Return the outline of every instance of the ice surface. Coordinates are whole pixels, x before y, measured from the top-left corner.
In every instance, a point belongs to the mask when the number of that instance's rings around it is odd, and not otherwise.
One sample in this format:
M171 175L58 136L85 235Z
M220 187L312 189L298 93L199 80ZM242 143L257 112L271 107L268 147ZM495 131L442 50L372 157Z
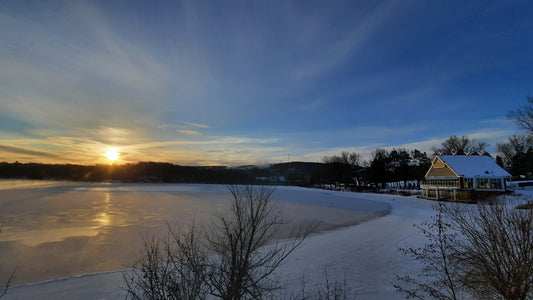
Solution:
M6 278L12 270L17 269L13 283L17 285L89 273L120 270L131 264L140 249L140 235L144 233L164 234L167 230L166 222L176 227L186 226L194 220L199 224L208 222L213 215L224 212L232 198L224 185L142 184L79 184L56 182L16 182L10 190L5 180L6 188L0 190L0 218L4 223L3 231L0 235L0 278ZM318 230L326 230L359 223L389 213L390 207L386 204L375 205L361 200L359 207L346 205L354 197L347 194L333 194L327 191L318 191L280 187L275 191L274 198L279 204L284 217L291 221L281 233L280 237L289 232L289 228L297 223L317 220L322 221Z
M278 187L274 196L283 204L284 214L296 221L320 218L331 226L327 229L338 228L310 236L279 270L278 275L290 283L288 293L298 292L303 279L309 287L323 282L325 268L331 280L344 275L350 284L356 287L360 299L403 299L394 289L395 275L417 272L418 268L412 261L397 251L398 247L420 243L420 235L413 226L433 214L431 207L433 202L412 197L341 192L291 187ZM119 189L111 191L102 186L69 188L64 190L69 196L97 195L102 193L100 202L105 202L105 193L111 192L110 220L106 226L96 218L92 221L99 231L95 238L90 236L68 238L61 242L51 242L44 245L67 243L69 248L79 249L71 245L72 241L84 240L81 244L91 244L90 240L107 237L109 244L104 250L113 252L117 245L113 238L121 239L120 229L138 229L144 226L131 224L141 220L125 216L117 216L118 228L109 229L114 222L114 208L122 202L129 203L133 214L140 208L139 217L151 209L147 207L136 208L142 201L130 203L134 199L147 197L155 207L162 207L168 211L178 200L196 204L198 209L211 208L206 214L213 212L218 205L212 205L213 201L222 207L227 196L224 186L210 185L120 185ZM21 285L9 289L6 299L29 299L33 298L48 299L120 299L124 297L122 272L106 272L108 273L75 276L71 273L56 276L51 278L62 278L36 284ZM152 226L173 213L155 214L144 223ZM91 214L85 206L77 204L80 216ZM138 235L134 234L125 240L130 243L138 239ZM91 213L95 214L106 209L104 205ZM190 210L189 215L198 217L199 212ZM31 263L43 258L29 257ZM116 230L116 235L107 236L107 232ZM5 252L5 242L0 245L0 251ZM92 273L89 268L79 274ZM78 256L87 256L85 252L78 252ZM72 255L71 260L82 259ZM40 246L24 246L28 248L35 248ZM197 204L206 201L207 205ZM345 227L338 226L359 224Z

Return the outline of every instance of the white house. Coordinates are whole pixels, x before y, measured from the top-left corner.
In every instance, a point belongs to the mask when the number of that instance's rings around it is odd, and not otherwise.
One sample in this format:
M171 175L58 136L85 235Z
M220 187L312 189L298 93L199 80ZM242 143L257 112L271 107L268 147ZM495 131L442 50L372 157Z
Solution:
M487 195L504 192L508 189L508 183L512 176L502 168L496 164L494 160L487 156L475 155L437 155L433 160L430 168L425 175L425 183L421 185L424 197L432 199L461 200L473 200L478 195Z

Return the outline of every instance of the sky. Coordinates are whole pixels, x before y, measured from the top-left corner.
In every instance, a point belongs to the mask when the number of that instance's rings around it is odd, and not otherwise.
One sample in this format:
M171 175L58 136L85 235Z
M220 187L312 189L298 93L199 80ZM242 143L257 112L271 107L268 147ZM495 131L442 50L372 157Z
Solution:
M515 134L524 134L505 116L508 111L520 107L533 92L533 1L287 1L75 1L27 1L1 0L0 5L0 161L89 164L111 162L103 155L114 146L120 155L116 163L159 161L187 165L225 165L262 164L295 161L317 162L324 156L346 151L357 152L368 158L375 149L399 147L429 151L451 135L466 135L489 144L488 151L494 154L496 144Z

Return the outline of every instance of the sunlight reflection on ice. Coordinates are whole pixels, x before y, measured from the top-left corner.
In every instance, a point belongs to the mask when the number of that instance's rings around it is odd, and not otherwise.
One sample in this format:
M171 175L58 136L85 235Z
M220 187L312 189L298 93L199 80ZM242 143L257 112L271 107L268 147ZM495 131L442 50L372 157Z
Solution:
M100 227L107 226L111 225L111 205L110 203L111 199L111 195L109 192L105 192L107 193L104 193L105 198L104 199L104 210L100 213L99 213L97 218L94 220L99 222Z
M4 227L2 235L0 235L0 241L18 241L27 246L34 247L46 243L55 242L59 242L71 237L84 237L82 236L92 237L96 236L104 230L106 226L112 226L111 197L111 193L107 192L103 194L103 200L97 201L102 203L92 208L102 210L95 214L95 218L89 220L95 223L95 226L79 226L61 227L53 226L52 228L32 229L21 227ZM84 213L79 210L76 212L72 211L47 217L47 221L55 225L54 223L61 223L64 218L62 215L67 215L80 217Z
M47 187L51 187L70 184L72 185L73 183L62 181L49 181L45 180L41 181L27 180L0 180L0 190L23 189L40 188Z
M0 241L4 242L11 241L19 241L23 244L30 247L35 247L45 243L56 242L62 241L70 237L83 236L96 236L98 233L98 227L74 227L60 228L36 230L26 230L19 228L4 227L4 230L0 236Z

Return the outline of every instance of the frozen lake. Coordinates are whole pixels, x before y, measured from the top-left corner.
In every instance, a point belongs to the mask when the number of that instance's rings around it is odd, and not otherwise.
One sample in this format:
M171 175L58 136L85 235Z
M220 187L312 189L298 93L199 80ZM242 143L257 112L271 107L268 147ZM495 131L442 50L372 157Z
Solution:
M193 221L200 224L208 222L213 216L226 210L232 198L224 185L148 184L95 184L70 182L1 180L0 185L0 221L4 224L0 239L0 282L16 269L13 285L17 285L85 274L121 270L127 268L139 253L141 245L141 234L165 234L167 222L175 227L186 226ZM390 213L392 207L387 203L360 198L356 194L288 187L278 187L273 197L279 204L284 217L292 222L286 226L317 220L322 223L318 230L323 231L345 226L358 224Z

